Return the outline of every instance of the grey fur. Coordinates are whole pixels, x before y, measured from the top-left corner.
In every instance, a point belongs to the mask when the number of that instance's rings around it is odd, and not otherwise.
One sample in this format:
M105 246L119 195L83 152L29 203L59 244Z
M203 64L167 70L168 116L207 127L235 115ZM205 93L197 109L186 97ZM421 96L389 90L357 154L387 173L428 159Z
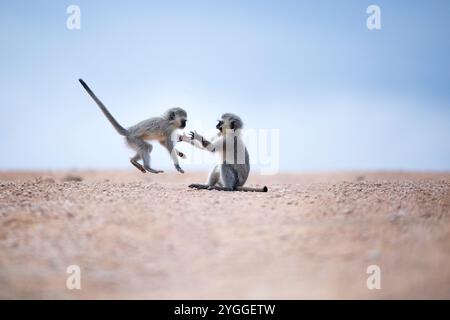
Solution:
M184 155L174 148L174 142L172 139L172 135L175 130L184 128L187 116L186 111L181 108L172 108L168 110L160 117L155 117L142 121L137 124L126 129L120 125L107 109L104 105L82 79L78 80L97 104L101 110L119 134L125 137L127 144L137 152L129 161L139 170L143 172L159 173L164 171L150 168L150 153L154 147L146 140L157 140L167 149L170 154L176 170L183 174L184 172L179 165L177 156L184 157ZM143 160L143 167L138 161Z

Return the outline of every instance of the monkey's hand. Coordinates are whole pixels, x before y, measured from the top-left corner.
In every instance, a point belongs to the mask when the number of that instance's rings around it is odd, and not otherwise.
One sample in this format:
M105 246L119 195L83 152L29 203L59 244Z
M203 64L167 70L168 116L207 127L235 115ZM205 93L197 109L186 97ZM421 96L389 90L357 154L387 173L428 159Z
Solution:
M191 142L191 140L192 140L190 136L188 136L185 134L181 135L179 135L178 140L178 142Z
M202 142L203 138L202 136L195 131L191 131L190 134L191 141L192 140L196 140L200 142Z
M179 164L175 164L174 166L178 172L183 173L184 173L184 171L180 166Z

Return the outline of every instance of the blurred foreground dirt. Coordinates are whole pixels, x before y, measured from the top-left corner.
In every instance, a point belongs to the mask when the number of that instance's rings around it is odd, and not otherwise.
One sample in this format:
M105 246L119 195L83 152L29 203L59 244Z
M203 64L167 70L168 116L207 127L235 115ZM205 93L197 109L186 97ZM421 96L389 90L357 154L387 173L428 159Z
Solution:
M71 172L0 172L0 298L55 298L68 299L91 298L232 298L241 299L358 298L362 299L395 298L450 298L450 174L404 173L387 172L377 173L356 172L352 173L282 174L274 176L251 177L247 185L268 185L269 193L245 193L189 190L188 183L206 181L206 173L145 175L135 171L99 172L95 171ZM67 266L76 264L81 267L82 290L66 290ZM381 290L368 290L366 285L368 265L378 265L381 269Z

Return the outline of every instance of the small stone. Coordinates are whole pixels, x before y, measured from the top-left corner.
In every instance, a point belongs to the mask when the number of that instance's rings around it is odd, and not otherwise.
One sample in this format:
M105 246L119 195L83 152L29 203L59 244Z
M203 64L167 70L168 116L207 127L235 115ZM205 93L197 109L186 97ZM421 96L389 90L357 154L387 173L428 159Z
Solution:
M374 260L380 257L381 254L380 251L376 250L371 250L368 254L368 259L370 260Z
M344 215L345 213L346 215L352 213L352 209L348 208L346 208L342 211Z
M65 176L62 180L65 182L72 182L70 181L76 182L80 182L84 179L80 176L72 175L69 175Z

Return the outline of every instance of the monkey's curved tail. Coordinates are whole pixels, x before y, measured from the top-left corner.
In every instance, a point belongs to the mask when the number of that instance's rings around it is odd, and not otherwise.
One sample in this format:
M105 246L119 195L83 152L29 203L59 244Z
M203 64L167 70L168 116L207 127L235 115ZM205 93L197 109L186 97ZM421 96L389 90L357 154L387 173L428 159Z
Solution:
M79 79L79 81L84 88L87 92L89 94L99 107L106 117L110 122L119 134L123 136L127 136L128 134L128 130L121 126L117 121L111 114L105 106L96 96L93 92L88 86L82 79Z

